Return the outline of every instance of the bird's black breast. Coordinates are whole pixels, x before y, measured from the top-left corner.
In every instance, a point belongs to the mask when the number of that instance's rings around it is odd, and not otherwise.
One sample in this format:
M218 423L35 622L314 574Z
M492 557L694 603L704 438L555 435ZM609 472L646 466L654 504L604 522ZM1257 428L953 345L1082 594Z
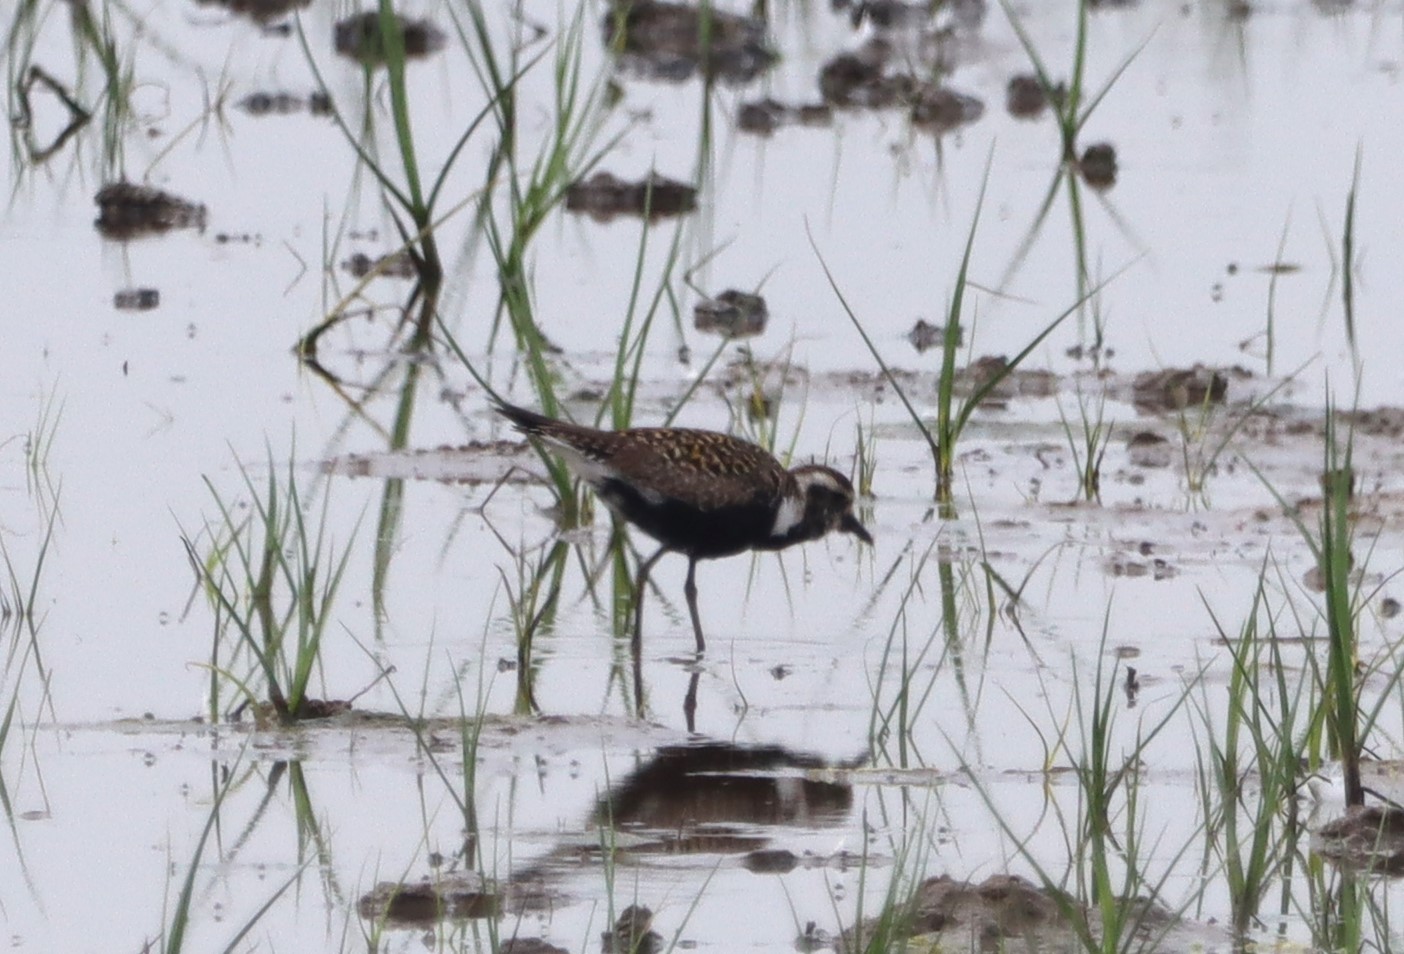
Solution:
M704 509L671 497L657 498L646 494L624 479L606 478L595 484L597 494L618 514L670 549L700 559L729 556L764 544L775 519L775 505L764 498Z

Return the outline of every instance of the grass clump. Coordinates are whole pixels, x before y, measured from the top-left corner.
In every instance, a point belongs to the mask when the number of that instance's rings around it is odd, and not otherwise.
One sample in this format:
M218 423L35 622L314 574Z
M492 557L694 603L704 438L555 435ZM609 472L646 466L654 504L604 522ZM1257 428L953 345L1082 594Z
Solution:
M1315 624L1303 621L1304 632L1324 625L1327 653L1324 662L1311 653L1306 660L1321 701L1311 714L1305 745L1308 762L1314 770L1327 758L1338 759L1342 765L1344 798L1347 806L1363 806L1365 793L1359 768L1369 735L1404 674L1400 667L1381 673L1391 654L1385 654L1384 663L1367 664L1360 659L1359 623L1365 608L1377 589L1365 590L1367 555L1358 565L1352 549L1356 541L1354 445L1353 433L1349 428L1343 441L1339 433L1341 414L1329 397L1325 409L1320 511L1314 528L1272 486L1268 487L1297 528L1312 557L1321 591ZM1387 682L1372 703L1364 698L1367 681L1382 674Z
M1299 676L1293 681L1288 675L1294 668L1283 654L1277 614L1267 604L1268 557L1263 566L1247 618L1237 634L1229 634L1216 617L1213 625L1228 649L1232 666L1225 694L1227 706L1221 727L1214 724L1206 685L1202 683L1197 712L1206 729L1206 737L1197 748L1199 763L1197 773L1204 817L1206 865L1217 860L1229 895L1230 922L1236 941L1246 944L1272 888L1290 877L1298 840L1304 829L1297 796L1304 767L1305 720L1318 703L1312 680Z
M1097 398L1095 405L1090 404L1080 388L1077 393L1078 419L1076 428L1063 412L1061 402L1058 403L1060 419L1078 478L1078 496L1089 503L1100 501L1102 468L1102 463L1110 442L1114 425L1105 418L1106 393Z
M322 642L351 548L340 548L330 537L327 496L312 520L290 461L281 480L270 458L267 480L260 486L241 464L240 471L249 500L241 506L223 497L208 478L204 479L219 513L198 535L181 534L200 588L214 612L214 631L208 666L210 676L208 717L213 721L234 715L252 701L284 723L313 714L308 688L320 661Z
M1353 559L1351 548L1354 533L1351 506L1353 493L1352 440L1348 434L1343 448L1337 441L1335 408L1328 402L1324 446L1323 499L1317 535L1302 534L1316 560L1325 585L1323 596L1328 643L1327 666L1322 676L1323 706L1320 714L1326 728L1330 754L1342 761L1346 805L1364 805L1364 790L1359 771L1365 735L1373 719L1362 719L1361 698L1362 681L1357 678L1359 590L1352 582Z
M810 237L826 277L841 306L929 447L936 473L935 498L947 511L953 506L956 448L960 437L980 403L999 387L1060 324L1084 303L1086 296L1051 320L1011 358L981 375L963 398L957 401L957 386L960 375L957 366L967 288L971 287L969 270L990 168L988 163L947 308L941 366L938 373L935 428L926 423L844 296L835 277ZM970 320L972 344L974 321Z

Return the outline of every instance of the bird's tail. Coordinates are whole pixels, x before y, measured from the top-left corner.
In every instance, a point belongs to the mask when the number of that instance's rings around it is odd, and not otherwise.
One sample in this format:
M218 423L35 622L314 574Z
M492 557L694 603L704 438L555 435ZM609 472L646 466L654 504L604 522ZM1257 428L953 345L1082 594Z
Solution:
M534 436L542 436L559 427L561 423L547 416L504 402L499 401L494 404L494 410L499 414L508 419L517 430L524 434Z
M497 400L493 409L510 421L519 432L543 442L555 454L564 460L567 466L578 475L594 483L607 474L600 464L610 456L616 435L559 420Z

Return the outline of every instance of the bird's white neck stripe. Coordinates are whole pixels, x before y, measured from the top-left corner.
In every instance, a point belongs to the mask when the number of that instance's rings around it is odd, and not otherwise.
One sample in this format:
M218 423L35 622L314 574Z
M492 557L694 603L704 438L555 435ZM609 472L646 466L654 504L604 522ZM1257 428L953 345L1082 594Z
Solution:
M771 539L784 539L801 521L804 514L804 501L803 497L785 496L776 511L770 534Z

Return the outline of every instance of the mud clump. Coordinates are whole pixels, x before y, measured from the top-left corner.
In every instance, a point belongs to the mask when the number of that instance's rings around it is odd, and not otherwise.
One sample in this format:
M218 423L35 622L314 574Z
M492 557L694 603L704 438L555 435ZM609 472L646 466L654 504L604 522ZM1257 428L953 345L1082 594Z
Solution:
M877 109L890 108L911 99L916 80L908 74L886 75L884 71L884 56L866 49L857 53L842 53L825 63L819 75L819 89L825 102L838 107L865 109Z
M717 334L727 338L753 337L764 332L768 319L768 308L762 296L729 288L713 298L706 299L694 305L694 326L698 331Z
M160 293L158 289L152 288L129 288L119 290L114 293L113 304L115 309L130 311L147 311L157 309L160 304Z
M1001 355L987 355L976 360L965 369L958 383L972 393L998 379L999 383L985 396L983 403L990 406L1000 405L1016 397L1049 397L1056 393L1059 378L1053 372L1037 369L1010 368L1008 357Z
M260 91L248 95L236 103L236 107L251 116L257 117L294 115L305 111L313 115L330 115L332 111L332 104L329 96L325 93L315 92L305 97L293 93Z
M334 719L352 713L352 703L346 700L303 698L294 710L286 701L280 698L273 701L255 703L252 707L255 723L261 730L297 723Z
M1135 579L1146 578L1156 581L1160 581L1173 578L1178 575L1178 570L1164 559L1155 558L1145 562L1126 555L1118 555L1107 561L1105 569L1109 576Z
M237 15L245 17L265 26L272 21L283 17L293 12L310 6L312 0L196 0L197 5L219 7Z
M1170 369L1139 374L1132 381L1133 403L1141 413L1158 413L1179 411L1187 408L1226 403L1228 387L1227 375L1218 370L1196 366L1188 369Z
M737 113L737 126L741 131L761 135L769 135L783 126L800 125L815 127L829 126L832 122L832 108L824 103L804 104L796 106L784 104L768 97L763 99L742 104Z
M489 889L482 878L472 873L458 873L432 881L428 879L415 883L382 882L358 900L358 912L363 919L403 926L431 926L443 920L469 920L496 916L500 910L499 898Z
M117 182L102 187L94 198L100 210L95 224L100 234L109 239L122 240L163 233L177 228L195 228L203 231L207 220L206 207L155 188L127 182Z
M623 911L612 928L602 934L602 948L605 954L656 954L663 949L663 937L651 929L653 914L649 908L638 905L631 905Z
M1018 74L1010 78L1006 88L1006 109L1010 116L1019 119L1038 119L1050 105L1061 105L1066 95L1066 86L1060 82L1053 90L1051 96L1036 76L1029 74Z
M941 133L978 120L983 115L984 105L982 101L974 97L954 91L946 87L923 83L918 88L911 107L911 119L915 125Z
M943 875L928 879L919 886L909 936L942 935L964 938L972 949L984 950L989 945L1016 938L1035 939L1053 931L1063 923L1059 900L1016 875L995 875L976 885ZM860 941L873 935L876 925L876 920L857 932L846 932L839 949L846 952L861 949ZM1063 931L1071 937L1070 929L1062 926Z
M369 12L346 18L336 24L334 34L334 47L337 53L355 60L368 68L386 64L389 46L382 31L379 12ZM401 35L404 54L407 59L422 58L439 51L447 44L444 32L427 20L406 18L397 15L395 19Z
M850 22L855 30L867 24L876 31L922 35L948 35L959 32L973 32L980 28L987 15L987 0L941 0L937 3L924 0L832 0L832 7L836 13L847 10Z
M1404 408L1380 407L1374 409L1338 412L1354 429L1358 433L1395 439L1404 438Z
M983 101L905 72L888 73L886 68L891 49L884 44L869 44L855 53L842 53L828 61L821 69L818 82L822 98L831 106L852 109L882 109L906 107L914 124L929 128L939 133L976 121L984 114Z
M947 327L933 324L919 318L905 337L920 355L933 348L943 346ZM956 330L956 347L963 347L964 339L963 327L958 326Z
M619 65L624 71L649 79L682 83L696 74L739 86L756 79L778 61L778 54L766 43L764 22L758 19L680 3L624 0L613 4L602 20L604 43L616 53Z
M652 218L679 215L695 211L697 191L693 186L652 173L645 179L633 182L621 179L607 172L599 172L588 179L574 182L566 190L566 210L587 214L598 221L605 222L622 215L641 216Z
M513 938L504 942L500 948L501 954L571 954L567 950L548 943L540 939L526 938Z
M1054 950L1076 944L1077 935L1068 919L1069 914L1081 923L1097 923L1096 916L1073 898L1051 889L1043 889L1016 875L994 875L977 884L944 875L927 879L918 888L907 937L922 940L912 949L929 950L1001 950L1011 939L1029 942L1032 950ZM1134 898L1123 902L1135 908L1133 916L1139 930L1166 928L1174 918L1144 899ZM856 929L845 932L837 949L842 952L862 950L880 928L875 918Z
M907 31L919 29L931 23L938 5L927 3L916 3L905 0L863 0L853 5L850 15L851 24L856 28L866 22L881 30Z
M788 874L800 865L800 858L789 849L759 849L749 852L742 858L742 866L753 873L760 874Z
M1097 143L1087 147L1078 162L1078 170L1089 187L1099 190L1110 189L1116 182L1118 171L1117 157L1114 146L1109 143Z
M1404 810L1387 805L1351 806L1345 815L1322 826L1312 837L1312 847L1318 854L1345 869L1392 875L1404 874Z
M418 277L418 272L411 256L407 252L401 251L392 254L373 258L365 253L359 252L353 254L341 262L342 269L353 278L364 278L373 272L379 276L401 279L412 280Z
M351 702L347 700L327 700L311 698L303 699L298 711L299 720L320 719L329 719L350 712L352 707Z
M1126 443L1128 459L1132 466L1152 469L1169 467L1173 461L1173 448L1169 440L1163 436L1149 431L1141 431L1131 436Z

